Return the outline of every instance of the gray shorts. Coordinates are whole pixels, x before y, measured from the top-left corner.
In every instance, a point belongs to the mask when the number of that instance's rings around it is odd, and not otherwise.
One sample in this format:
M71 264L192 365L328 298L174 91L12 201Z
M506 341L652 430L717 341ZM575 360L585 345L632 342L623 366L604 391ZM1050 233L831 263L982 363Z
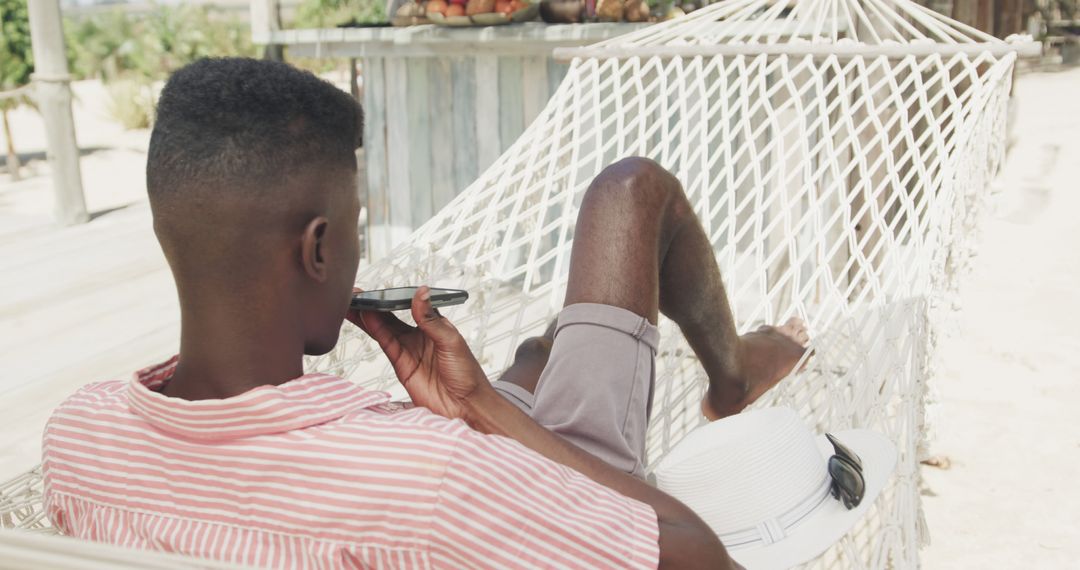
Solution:
M658 329L643 317L625 309L607 305L584 303L565 307L558 316L553 344L548 363L540 376L535 395L510 382L495 381L492 385L510 401L517 405L539 423L578 446L623 471L644 479L645 438L651 407L655 376L655 356L659 340Z

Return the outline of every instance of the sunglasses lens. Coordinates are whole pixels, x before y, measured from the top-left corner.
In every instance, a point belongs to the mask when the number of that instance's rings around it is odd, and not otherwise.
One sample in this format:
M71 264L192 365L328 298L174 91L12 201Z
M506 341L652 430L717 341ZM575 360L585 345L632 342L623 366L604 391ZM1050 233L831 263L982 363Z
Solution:
M847 460L861 470L862 466L861 460L858 455L845 446L836 438L832 434L825 433L828 440L832 445L836 454Z
M860 469L844 458L837 456L832 456L828 463L828 470L833 481L834 489L838 487L846 508L850 510L861 503L865 490L865 483Z

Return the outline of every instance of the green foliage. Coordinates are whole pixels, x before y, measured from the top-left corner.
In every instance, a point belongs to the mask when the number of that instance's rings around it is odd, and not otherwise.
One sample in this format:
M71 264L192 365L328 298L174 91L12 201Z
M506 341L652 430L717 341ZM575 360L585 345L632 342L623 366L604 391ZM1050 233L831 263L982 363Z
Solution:
M79 18L66 18L65 35L71 74L78 79L95 78L105 81L110 96L109 109L110 115L128 128L145 128L151 125L156 101L155 85L167 78L175 70L198 59L206 57L239 56L256 56L260 54L251 41L247 25L208 6L180 3L176 5L157 5L148 12L128 12L121 7Z
M385 13L385 0L303 0L297 10L295 26L299 28L316 28L331 27L343 24L359 24L384 22L388 19Z
M95 78L110 80L134 68L134 63L125 54L137 50L136 44L139 40L132 35L135 22L126 14L119 9L78 20L64 19L64 30L70 70L73 76L80 79Z
M1056 3L1058 6L1062 19L1070 20L1075 19L1078 13L1078 2L1075 0L1057 0Z
M121 8L78 19L68 19L65 23L65 34L73 75L78 78L99 78L108 82L121 79L150 82L164 79L174 70L203 57L226 56L257 56L258 52L251 42L247 26L207 6L181 3L177 5L157 5L153 10L143 13L128 13Z
M33 68L30 33L26 0L0 0L0 91L7 91L29 84ZM10 108L21 104L21 99L0 99L0 108Z
M134 129L149 128L153 121L156 97L153 86L139 81L128 79L123 79L107 84L109 102L107 110L110 116L115 119L128 129Z

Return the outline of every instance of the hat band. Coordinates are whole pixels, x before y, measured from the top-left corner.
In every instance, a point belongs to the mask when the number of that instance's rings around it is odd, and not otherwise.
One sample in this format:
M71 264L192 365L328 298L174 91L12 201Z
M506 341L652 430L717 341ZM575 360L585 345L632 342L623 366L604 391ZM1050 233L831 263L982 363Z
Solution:
M777 517L765 520L754 527L717 535L728 549L755 545L766 546L784 539L789 531L817 509L829 495L831 480L827 475L818 488L806 498L784 513Z

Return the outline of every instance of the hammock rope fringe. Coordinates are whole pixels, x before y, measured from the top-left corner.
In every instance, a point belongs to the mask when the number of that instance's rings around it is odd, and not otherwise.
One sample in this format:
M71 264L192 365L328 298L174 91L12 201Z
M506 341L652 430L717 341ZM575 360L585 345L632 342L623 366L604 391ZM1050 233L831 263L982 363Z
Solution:
M819 431L867 427L888 436L899 449L897 472L862 522L810 568L913 568L919 566L918 549L928 536L920 504L918 462L925 449L926 381L933 375L935 338L972 249L981 207L1004 153L1006 109L1016 57L1034 49L1028 37L999 40L906 0L725 0L681 18L585 47L557 51L572 63L564 81L526 132L477 180L391 254L363 268L357 280L366 288L428 284L469 289L469 303L447 311L493 379L510 364L517 344L541 332L562 306L578 204L591 179L611 162L634 154L655 160L678 176L715 249L740 332L798 315L811 326L813 358L755 405L788 405ZM698 408L707 380L674 323L661 319L655 395L647 450L654 465L680 438L704 421ZM375 389L392 389L398 382L374 343L348 327L332 353L308 361L308 369L337 373ZM47 529L40 512L40 471L0 487L0 524L7 527Z

